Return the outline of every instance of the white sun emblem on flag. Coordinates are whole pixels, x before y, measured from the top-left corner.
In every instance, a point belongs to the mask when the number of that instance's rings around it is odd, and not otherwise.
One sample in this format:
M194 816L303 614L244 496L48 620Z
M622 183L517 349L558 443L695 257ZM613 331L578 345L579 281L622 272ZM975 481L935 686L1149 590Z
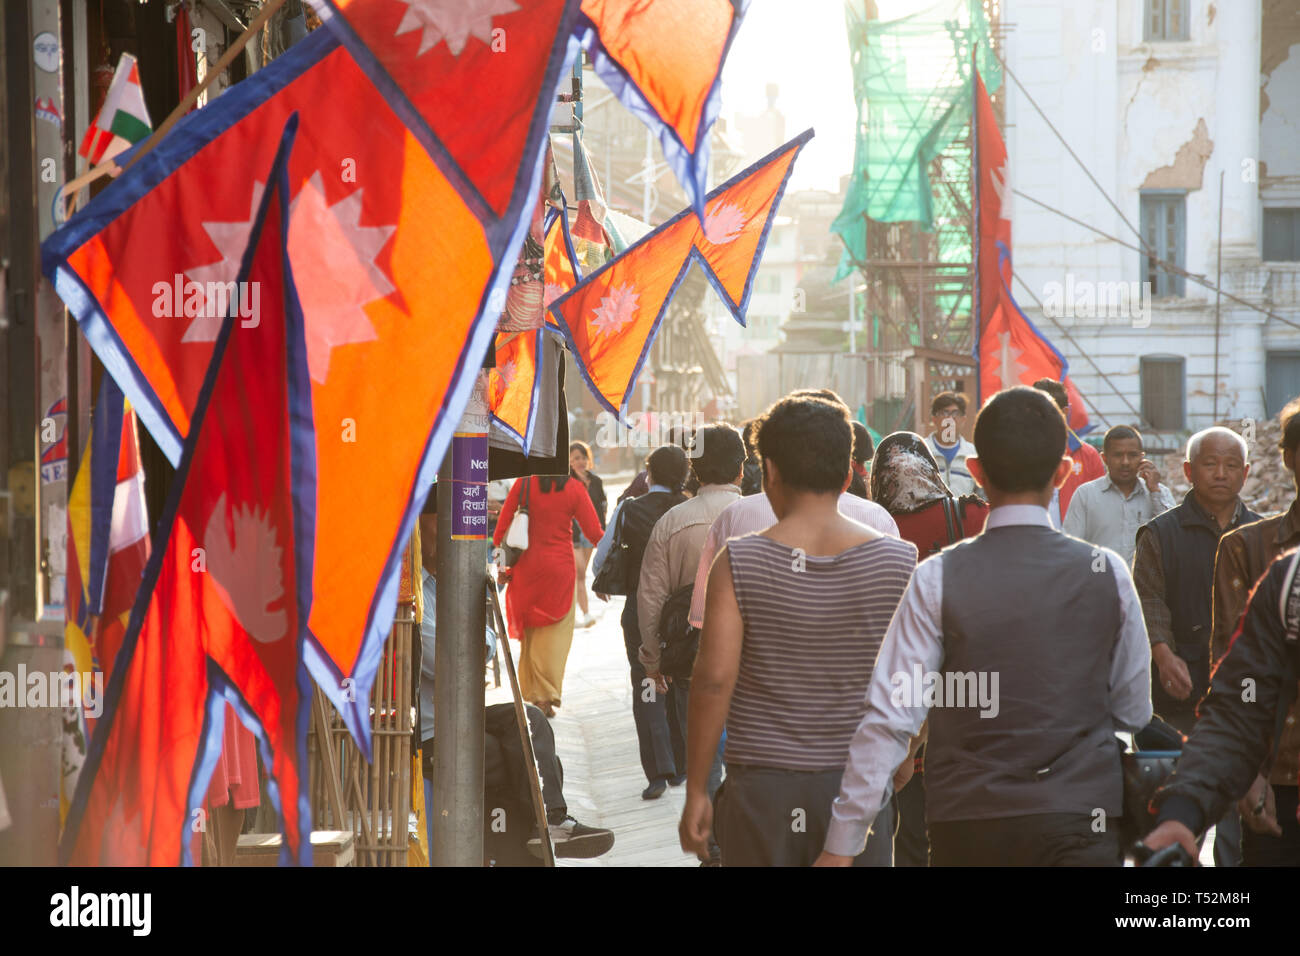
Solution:
M512 0L399 0L408 6L396 32L397 36L416 30L423 30L417 56L422 55L445 39L449 50L455 56L460 56L472 35L486 44L492 41L492 17L517 11L521 8Z
M553 302L567 291L562 285L548 282L544 284L543 297L543 303L544 307L549 307Z
M610 289L609 293L602 298L600 303L592 312L592 324L596 332L603 335L608 335L616 333L630 323L635 316L638 306L638 293L630 285L620 285Z
M323 384L328 374L331 350L338 346L375 340L378 336L363 307L392 293L395 287L374 260L396 230L396 225L360 226L363 189L359 189L330 206L326 199L319 171L309 179L291 205L288 249L306 328L307 356L311 380Z
M180 340L186 343L215 342L230 305L218 302L217 293L226 283L235 281L251 234L252 222L258 208L264 187L262 183L254 182L249 213L247 220L231 222L202 222L201 225L222 256L218 261L188 269L185 274L188 279L203 285L207 294L203 313L195 317Z
M706 239L712 244L719 245L730 243L738 237L747 225L744 211L733 203L724 202L715 206L707 212L703 228Z
M1010 388L1019 384L1023 375L1029 368L1018 360L1024 350L1013 348L1010 341L1011 337L1011 332L998 333L999 345L996 354L998 358L998 366L995 373L1000 381L1002 389Z

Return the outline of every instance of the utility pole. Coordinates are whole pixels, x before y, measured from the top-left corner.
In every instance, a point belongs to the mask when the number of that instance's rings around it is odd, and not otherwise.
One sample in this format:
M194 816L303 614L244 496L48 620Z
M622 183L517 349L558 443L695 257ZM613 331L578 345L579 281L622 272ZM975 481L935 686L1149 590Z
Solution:
M481 371L440 473L437 485L438 527L437 588L434 707L434 750L431 860L435 866L479 867L483 862L484 787L484 694L487 558L488 411L486 397L486 373Z

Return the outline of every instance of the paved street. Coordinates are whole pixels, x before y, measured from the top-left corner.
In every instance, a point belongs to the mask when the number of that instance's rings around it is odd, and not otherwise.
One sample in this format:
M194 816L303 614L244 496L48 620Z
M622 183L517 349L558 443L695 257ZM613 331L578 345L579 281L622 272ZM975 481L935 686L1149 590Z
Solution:
M624 598L612 597L607 605L591 596L592 611L601 613L593 627L576 629L565 677L562 705L552 723L565 778L564 788L570 812L585 824L612 828L617 839L611 852L595 860L560 860L559 866L695 866L699 863L679 849L677 831L685 787L672 787L656 801L642 801L640 793L647 784L640 765L631 705L631 685L620 621ZM510 702L510 688L503 670L501 688L489 691L487 703ZM605 483L611 506L626 485L625 479ZM517 660L519 644L513 641L511 647Z

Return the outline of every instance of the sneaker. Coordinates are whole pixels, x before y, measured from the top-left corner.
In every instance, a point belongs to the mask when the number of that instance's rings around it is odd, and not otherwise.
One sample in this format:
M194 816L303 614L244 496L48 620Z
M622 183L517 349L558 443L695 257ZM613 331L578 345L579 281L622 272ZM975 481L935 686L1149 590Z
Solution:
M587 628L592 626L596 623L596 619L592 614L588 612L577 619L576 623L579 628Z
M571 816L566 816L561 823L549 825L549 833L556 858L574 858L585 859L597 857L608 852L614 844L614 835L611 830L586 826ZM538 858L543 858L542 842L539 836L533 836L527 843L528 851Z
M647 786L643 791L641 795L643 800L653 800L659 798L667 789L668 784L666 780L661 778L654 781Z

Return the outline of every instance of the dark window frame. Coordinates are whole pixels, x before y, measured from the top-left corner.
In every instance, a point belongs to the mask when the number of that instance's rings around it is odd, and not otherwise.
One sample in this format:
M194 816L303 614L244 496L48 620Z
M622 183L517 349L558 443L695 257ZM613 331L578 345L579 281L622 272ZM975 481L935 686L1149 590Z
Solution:
M1273 206L1264 208L1261 223L1261 258L1267 262L1300 262L1300 206ZM1291 222L1279 221L1279 214L1284 214Z
M1139 380L1141 415L1155 431L1180 431L1186 427L1186 356L1170 354L1148 354L1139 357ZM1176 369L1176 382L1168 381ZM1159 389L1165 389L1165 394L1157 394ZM1158 380L1161 375L1165 380Z

